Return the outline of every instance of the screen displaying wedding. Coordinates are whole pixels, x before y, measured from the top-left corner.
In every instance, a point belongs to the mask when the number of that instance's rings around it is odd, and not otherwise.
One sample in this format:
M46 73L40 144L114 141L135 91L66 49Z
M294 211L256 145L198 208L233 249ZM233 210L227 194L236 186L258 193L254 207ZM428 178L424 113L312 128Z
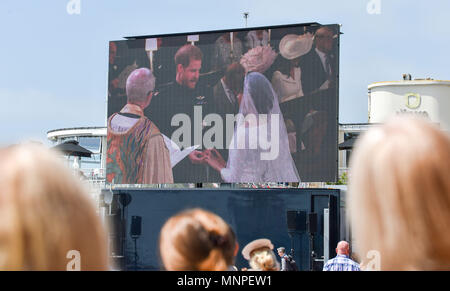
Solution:
M106 177L110 184L151 184L198 183L333 182L337 180L339 63L339 25L300 24L259 28L141 37L109 43L108 104Z

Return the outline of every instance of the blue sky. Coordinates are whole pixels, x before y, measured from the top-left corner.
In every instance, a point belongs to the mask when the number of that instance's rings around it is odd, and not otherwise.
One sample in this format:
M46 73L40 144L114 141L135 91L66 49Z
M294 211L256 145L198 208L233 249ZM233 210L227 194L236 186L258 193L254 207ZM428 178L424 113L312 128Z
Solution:
M125 36L241 28L245 26L242 14L245 10L250 12L248 27L310 22L318 22L324 24L342 24L340 76L340 123L367 122L367 85L377 81L400 80L402 73L410 73L415 77L431 77L437 79L450 79L450 37L449 30L450 0L381 0L381 14L369 14L366 8L370 0L316 0L312 1L294 0L232 0L228 1L200 0L187 1L183 0L150 1L140 0L81 0L81 14L68 15L66 8L68 0L0 0L0 7L0 101L0 146L31 139L46 142L46 132L52 129L82 126L104 126L106 117L108 41L121 39Z

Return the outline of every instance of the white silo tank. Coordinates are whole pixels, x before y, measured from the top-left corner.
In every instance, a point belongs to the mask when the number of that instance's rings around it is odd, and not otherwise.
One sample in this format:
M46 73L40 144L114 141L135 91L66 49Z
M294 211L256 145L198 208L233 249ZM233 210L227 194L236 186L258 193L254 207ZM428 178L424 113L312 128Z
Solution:
M369 123L382 123L394 115L403 114L410 114L428 117L432 122L440 124L441 128L446 131L450 131L450 81L431 80L428 79L424 80L410 80L382 82L374 83L368 86L369 92L369 98L368 102L369 108Z

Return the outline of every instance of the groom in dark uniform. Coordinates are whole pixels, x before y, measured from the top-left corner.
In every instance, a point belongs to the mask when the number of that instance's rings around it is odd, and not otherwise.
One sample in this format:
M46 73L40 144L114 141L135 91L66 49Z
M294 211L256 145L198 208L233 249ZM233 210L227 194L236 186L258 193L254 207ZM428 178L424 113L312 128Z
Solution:
M188 44L181 47L175 55L176 75L176 81L166 87L156 96L152 102L152 106L144 114L153 120L163 134L170 138L174 132L179 126L171 126L172 117L180 113L186 114L190 118L191 124L191 145L195 145L194 136L194 128L197 127L203 128L203 126L194 124L195 121L202 122L203 117L197 120L194 117L194 106L202 107L202 116L207 114L208 95L210 96L210 89L206 86L199 85L199 77L202 64L203 55L200 49L192 45ZM206 172L207 167L204 164L204 154L199 150L195 150L180 162L173 169L174 183L184 183L205 182L207 178Z

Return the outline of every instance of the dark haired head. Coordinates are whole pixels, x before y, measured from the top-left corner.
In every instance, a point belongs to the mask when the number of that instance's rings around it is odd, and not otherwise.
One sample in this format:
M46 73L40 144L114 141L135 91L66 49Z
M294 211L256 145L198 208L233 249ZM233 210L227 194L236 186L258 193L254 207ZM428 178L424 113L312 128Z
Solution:
M243 87L245 75L245 70L243 66L241 64L237 63L233 63L228 66L224 76L225 78L225 82L229 88L233 91L233 93L237 95L243 91Z
M300 57L295 59L289 60L280 55L279 55L275 61L274 65L275 69L276 70L282 73L283 75L290 76L291 72L291 70L293 67L297 67L300 59Z
M185 68L189 66L191 60L202 60L203 55L201 51L198 47L195 46L190 44L186 44L179 49L175 55L175 65L181 64Z

